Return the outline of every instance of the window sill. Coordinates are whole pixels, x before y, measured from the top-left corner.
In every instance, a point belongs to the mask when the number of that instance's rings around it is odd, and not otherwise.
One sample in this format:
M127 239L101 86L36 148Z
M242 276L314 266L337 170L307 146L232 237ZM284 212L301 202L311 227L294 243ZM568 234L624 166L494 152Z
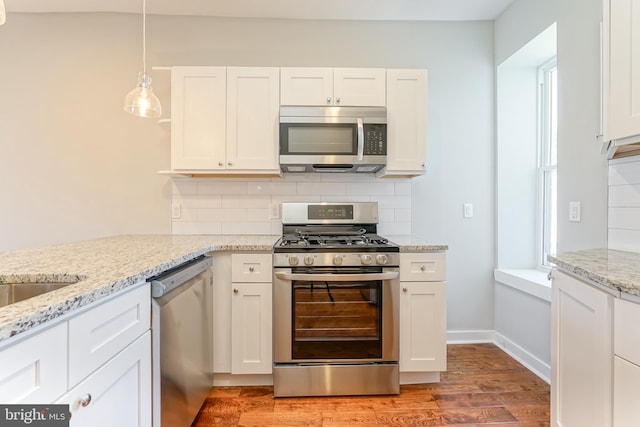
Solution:
M533 296L551 303L551 283L547 278L547 273L540 270L530 269L496 269L494 272L494 277L497 282Z

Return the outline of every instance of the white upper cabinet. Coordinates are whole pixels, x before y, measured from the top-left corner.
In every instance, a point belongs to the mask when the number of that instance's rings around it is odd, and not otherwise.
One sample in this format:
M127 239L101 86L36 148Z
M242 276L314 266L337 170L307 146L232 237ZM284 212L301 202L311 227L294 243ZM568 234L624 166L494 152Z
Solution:
M616 151L618 155L631 154L638 154L640 147L628 145L640 143L640 39L638 35L640 31L640 0L604 0L603 85L603 132L605 141L612 141L611 155Z
M281 105L318 106L385 106L386 102L385 85L386 70L375 68L300 68L290 67L281 69Z
M417 176L425 173L427 128L427 85L428 71L423 69L387 69L387 165L383 175L387 177L400 176Z
M173 67L172 72L172 92L171 169L176 172L208 174L278 174L279 69L271 67Z
M278 152L279 136L279 68L229 67L227 71L227 121L226 168L233 170L269 172L279 174Z
M225 160L226 122L226 67L173 67L171 73L171 113L172 117L171 134L171 169L201 169L224 168Z

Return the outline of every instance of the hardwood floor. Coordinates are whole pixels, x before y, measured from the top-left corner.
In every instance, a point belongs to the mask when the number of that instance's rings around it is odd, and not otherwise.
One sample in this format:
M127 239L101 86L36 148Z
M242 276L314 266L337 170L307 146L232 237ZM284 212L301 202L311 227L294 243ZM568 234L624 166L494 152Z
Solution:
M317 427L422 426L550 426L550 389L548 385L494 345L490 344L448 345L448 371L442 374L440 383L402 386L400 395L381 396L289 398L273 398L272 387L217 387L213 388L192 427L222 426L313 426Z

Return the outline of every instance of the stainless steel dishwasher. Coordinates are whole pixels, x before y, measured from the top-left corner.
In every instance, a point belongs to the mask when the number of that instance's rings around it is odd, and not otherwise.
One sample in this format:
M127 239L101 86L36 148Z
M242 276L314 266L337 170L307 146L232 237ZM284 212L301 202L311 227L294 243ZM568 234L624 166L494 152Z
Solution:
M153 427L187 427L191 425L213 384L212 297L212 258L203 256L150 279L152 292L153 400Z

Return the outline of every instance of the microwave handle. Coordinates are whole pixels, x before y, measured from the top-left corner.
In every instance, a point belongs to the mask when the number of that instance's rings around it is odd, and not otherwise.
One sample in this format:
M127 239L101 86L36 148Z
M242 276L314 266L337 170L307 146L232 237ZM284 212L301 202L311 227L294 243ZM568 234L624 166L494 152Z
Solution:
M358 145L357 150L358 160L362 160L363 159L364 149L364 134L363 119L361 118L357 118L357 125L358 141Z

